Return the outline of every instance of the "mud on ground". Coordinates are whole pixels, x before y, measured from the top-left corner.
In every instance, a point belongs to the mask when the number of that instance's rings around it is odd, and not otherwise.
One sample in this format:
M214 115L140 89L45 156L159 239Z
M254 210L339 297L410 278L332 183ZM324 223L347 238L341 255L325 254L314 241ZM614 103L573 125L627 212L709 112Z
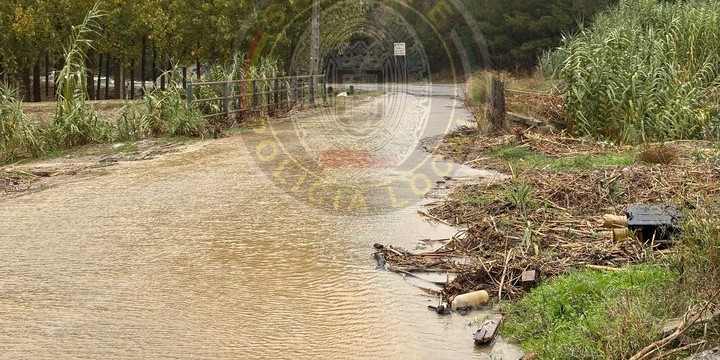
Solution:
M66 155L0 167L0 199L21 195L41 190L61 181L78 176L91 175L116 164L124 162L150 160L166 154L182 151L188 146L180 142L158 139L150 139L129 143L121 143L110 145L94 145L72 150Z

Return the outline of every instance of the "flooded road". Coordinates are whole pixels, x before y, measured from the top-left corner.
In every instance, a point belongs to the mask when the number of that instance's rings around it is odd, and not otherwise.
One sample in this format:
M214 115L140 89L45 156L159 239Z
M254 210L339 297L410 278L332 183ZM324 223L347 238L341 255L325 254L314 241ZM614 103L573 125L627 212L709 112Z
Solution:
M209 357L261 359L371 358L476 359L519 357L517 352L500 342L494 349L478 350L472 345L475 315L439 317L425 308L437 302L396 274L377 270L371 256L373 243L379 242L414 249L419 239L451 237L455 230L426 223L416 214L417 206L360 216L344 216L307 203L273 181L267 171L258 166L256 149L249 146L261 132L248 132L238 136L196 144L194 149L143 162L117 164L105 175L72 180L35 193L2 201L0 209L0 358L188 358ZM451 98L437 98L439 112L455 110L455 118L468 116ZM295 119L273 125L277 136L296 133ZM357 173L358 169L341 167L327 173L330 178ZM284 142L290 152L299 144ZM421 156L419 149L408 156Z

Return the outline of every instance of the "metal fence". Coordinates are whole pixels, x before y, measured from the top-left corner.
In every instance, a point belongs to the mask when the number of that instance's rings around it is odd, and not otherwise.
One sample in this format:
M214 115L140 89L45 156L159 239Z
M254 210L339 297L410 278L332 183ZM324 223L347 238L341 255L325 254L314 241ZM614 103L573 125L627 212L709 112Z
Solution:
M320 101L325 103L328 97L326 80L324 75L306 75L301 76L233 80L213 82L188 82L186 89L187 101L193 106L200 109L207 117L211 117L224 115L228 117L233 114L263 110L270 112L287 110L297 105L314 104Z

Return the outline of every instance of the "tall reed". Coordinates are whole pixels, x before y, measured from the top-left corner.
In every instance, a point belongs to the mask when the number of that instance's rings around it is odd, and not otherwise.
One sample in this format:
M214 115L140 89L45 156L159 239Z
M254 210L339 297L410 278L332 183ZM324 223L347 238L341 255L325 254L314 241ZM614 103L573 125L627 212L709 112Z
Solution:
M228 87L228 95L233 98L230 104L230 108L241 109L250 109L257 103L258 108L263 108L271 103L272 97L271 93L274 89L275 83L273 78L285 76L285 72L281 69L276 59L264 58L256 63L249 63L244 53L238 52L229 63L212 65L206 76L206 81L213 82L243 80L245 81L235 83ZM194 87L193 96L197 99L219 98L223 95L223 85L199 85ZM222 111L220 102L203 102L194 106L206 114L218 114ZM290 87L286 79L279 82L287 89Z
M175 69L160 75L170 79L166 90L155 88L146 92L141 103L129 102L122 108L119 120L114 131L114 138L121 141L134 140L150 137L166 135L173 136L202 136L205 132L207 123L198 109L191 107L185 98L185 92L180 85L181 76L176 65Z
M87 14L81 24L73 27L71 36L64 50L64 66L60 71L57 78L57 110L52 127L48 130L48 135L53 139L52 143L60 147L67 147L105 141L109 135L109 125L105 122L100 120L95 110L88 104L87 83L86 53L92 46L92 37L97 34L99 27L97 20L105 15L99 8L98 1Z
M720 139L720 33L720 1L685 1L671 2L656 0L621 0L617 7L598 16L591 27L580 31L577 35L565 37L561 48L541 59L541 66L546 74L556 74L567 83L566 110L574 116L576 129L582 134L596 136L618 142L629 143L660 141L672 139Z
M36 156L42 153L44 149L44 144L40 133L37 128L22 111L21 102L16 99L16 94L13 88L5 84L0 83L0 164L10 163L21 157Z

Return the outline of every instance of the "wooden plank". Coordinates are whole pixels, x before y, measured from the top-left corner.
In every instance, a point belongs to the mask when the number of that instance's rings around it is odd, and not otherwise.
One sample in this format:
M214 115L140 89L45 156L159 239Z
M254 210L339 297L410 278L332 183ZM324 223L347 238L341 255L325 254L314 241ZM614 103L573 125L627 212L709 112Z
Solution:
M484 346L489 344L493 341L497 334L500 326L505 318L501 315L497 314L482 323L480 329L477 330L473 338L476 346Z

